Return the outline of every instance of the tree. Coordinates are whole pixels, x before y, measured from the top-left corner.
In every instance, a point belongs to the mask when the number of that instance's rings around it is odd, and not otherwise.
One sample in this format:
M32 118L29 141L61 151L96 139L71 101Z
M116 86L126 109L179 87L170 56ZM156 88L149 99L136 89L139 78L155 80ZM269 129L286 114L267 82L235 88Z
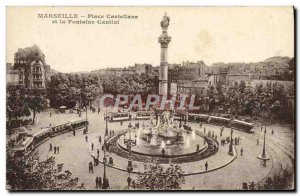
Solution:
M35 121L36 113L39 113L43 111L49 107L49 102L44 96L36 95L30 95L25 98L25 104L29 109L33 111L33 115L32 122L33 124Z
M135 181L132 185L133 189L146 190L176 190L181 189L181 185L185 183L185 179L181 167L177 165L172 165L165 170L164 169L161 165L157 164L150 164L152 165L145 166L145 170L144 173L138 175L137 179Z
M83 189L85 188L83 183L81 184L78 183L79 178L73 178L71 172L67 170L63 171L63 164L56 164L54 156L50 157L43 161L39 161L39 157L37 152L25 158L21 157L15 158L10 155L10 153L7 153L7 183L10 187L11 190L70 190Z

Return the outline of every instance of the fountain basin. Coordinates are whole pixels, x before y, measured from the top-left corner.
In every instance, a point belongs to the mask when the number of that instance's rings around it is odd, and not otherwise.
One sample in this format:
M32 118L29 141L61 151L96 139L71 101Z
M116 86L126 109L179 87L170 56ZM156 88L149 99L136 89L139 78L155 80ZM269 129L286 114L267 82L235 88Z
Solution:
M158 137L155 138L155 144L150 139L135 137L135 133L132 133L131 139L136 140L136 145L131 147L131 152L142 155L151 156L157 156L162 157L162 149L166 150L165 151L165 157L177 157L190 155L196 153L207 150L207 143L204 138L194 133L182 132L183 140L177 140L174 138L170 139L166 138ZM123 134L118 138L117 143L118 147L128 152L129 152L129 148L124 141L124 136L129 139L129 131L128 133ZM197 144L199 146L197 149Z

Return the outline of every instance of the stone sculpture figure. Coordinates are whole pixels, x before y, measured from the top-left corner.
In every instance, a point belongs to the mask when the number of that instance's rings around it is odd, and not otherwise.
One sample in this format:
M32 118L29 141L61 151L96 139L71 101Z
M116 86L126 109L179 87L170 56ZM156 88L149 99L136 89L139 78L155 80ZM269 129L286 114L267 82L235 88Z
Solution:
M165 15L162 19L161 24L160 22L161 25L161 29L162 27L163 31L166 31L169 25L170 21L170 17L167 16L167 13L165 13Z

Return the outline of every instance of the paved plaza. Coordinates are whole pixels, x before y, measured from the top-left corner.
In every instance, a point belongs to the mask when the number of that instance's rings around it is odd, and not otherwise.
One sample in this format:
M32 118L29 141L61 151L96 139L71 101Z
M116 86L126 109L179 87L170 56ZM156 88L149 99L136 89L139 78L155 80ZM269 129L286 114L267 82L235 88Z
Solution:
M267 125L266 142L266 154L270 159L264 168L261 160L256 157L262 153L263 135L260 125L254 127L255 132L253 135L236 130L233 131L233 137L240 137L240 145L234 145L235 153L233 157L228 155L229 144L221 145L217 153L205 159L195 162L191 162L180 164L186 175L185 178L186 181L182 188L185 189L242 189L242 182L252 182L259 183L264 181L266 177L281 173L285 168L292 169L294 161L294 136L293 127L276 125ZM71 132L54 137L42 144L37 149L42 160L50 156L55 156L57 163L64 163L64 169L70 170L75 177L79 177L79 181L84 183L87 189L96 189L95 184L95 177L103 177L103 164L94 167L94 173L89 173L88 168L88 163L93 160L92 155L96 154L96 150L100 149L100 161L104 157L98 140L100 135L102 138L102 145L105 132L104 112L102 110L100 113L88 111L89 129L87 143L81 129L77 131L75 137ZM106 167L106 174L110 182L111 189L126 189L127 183L128 171L126 173L127 159L108 152L107 157L113 157L114 165ZM38 123L34 126L30 127L32 133L38 132L42 127L64 123L74 119L85 118L85 113L80 117L73 113L57 114L50 110L38 115ZM203 124L202 129L197 123L187 122L195 132L203 133L205 127L207 131L212 130L218 137L219 142L223 138L230 136L230 129L226 127L221 138L220 135L220 127L218 126ZM108 122L108 130L112 130L117 134L127 128L129 122L124 122L122 126L119 122ZM142 172L145 163L133 161L134 172ZM49 152L49 146L50 142L55 146L60 146L60 153L54 155L53 152ZM205 162L208 162L208 172L205 171ZM135 180L136 174L130 173L131 177ZM90 149L93 142L94 150ZM243 157L240 152L243 147ZM259 145L257 145L257 139L259 139ZM274 132L273 136L271 133L272 129ZM130 121L134 124L137 121ZM48 115L51 111L52 116Z

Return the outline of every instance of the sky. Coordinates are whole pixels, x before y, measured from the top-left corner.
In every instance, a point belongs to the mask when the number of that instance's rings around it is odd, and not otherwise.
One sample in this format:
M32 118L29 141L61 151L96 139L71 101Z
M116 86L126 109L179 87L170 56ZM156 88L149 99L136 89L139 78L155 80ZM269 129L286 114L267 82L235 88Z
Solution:
M14 54L19 48L29 47L35 44L39 46L45 55L47 64L57 71L66 72L88 71L110 67L127 67L139 63L149 63L155 66L159 65L160 59L160 45L157 40L161 33L160 22L165 13L170 17L170 24L167 32L172 38L168 50L168 63L182 63L182 61L203 61L208 65L218 62L259 62L273 56L283 56L294 57L294 19L292 7L7 7L7 51L6 56L7 62L13 62ZM38 14L78 14L81 20L87 19L88 14L106 15L110 14L114 15L118 14L137 15L139 19L120 19L120 24L106 25L96 23L98 19L92 19L96 24L52 24L53 19L45 18L38 18ZM103 20L110 20L105 18Z

